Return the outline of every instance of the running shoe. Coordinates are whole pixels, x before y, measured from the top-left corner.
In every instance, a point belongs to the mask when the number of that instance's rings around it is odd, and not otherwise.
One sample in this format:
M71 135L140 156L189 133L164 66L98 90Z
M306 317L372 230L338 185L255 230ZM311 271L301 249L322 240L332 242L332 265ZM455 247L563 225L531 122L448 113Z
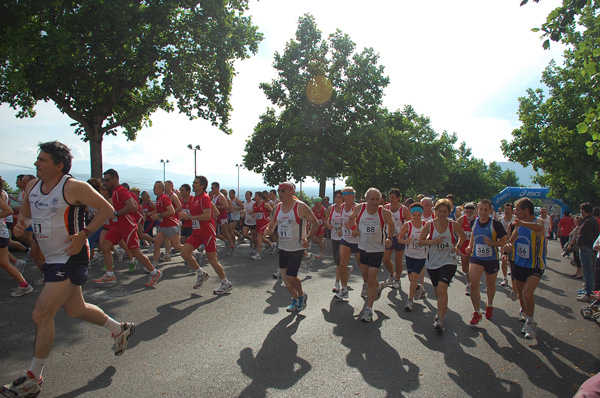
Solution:
M315 259L320 259L324 257L322 256L324 256L322 252L319 253L319 254L315 256Z
M259 253L255 253L257 254L251 255L251 259L256 260L260 260L261 258L261 254Z
M137 258L135 258L130 262L128 272L135 272L138 262Z
M417 290L416 290L414 299L423 299L426 297L426 293L423 285L417 285Z
M21 260L17 260L14 265L21 274L24 272L25 268L27 263L25 261Z
M279 269L274 273L272 274L274 275L272 275L274 279L280 279L281 277L281 273Z
M482 316L479 312L475 311L473 314L472 318L470 322L470 325L477 325L483 317Z
M413 300L409 299L407 302L406 306L404 308L405 311L409 312L413 310L414 303Z
M471 288L470 284L467 284L465 288L465 294L466 296L470 296Z
M118 356L122 355L127 348L129 338L134 334L135 330L135 324L127 322L122 324L121 322L122 332L116 336L111 334L114 339L115 344L114 351L114 355Z
M250 250L250 254L253 255L257 253L256 248L251 248Z
M124 258L125 252L122 248L117 247L114 251L116 255L117 259L118 262L122 262Z
M367 308L364 309L360 319L363 322L371 322L373 317L373 313L372 309L371 309L367 307Z
M198 289L202 286L205 281L209 279L210 276L209 275L207 272L203 271L203 272L197 275L197 278L195 283L193 287L194 289Z
M392 285L393 290L394 289L401 290L402 288L401 289L401 284L400 280L395 280Z
M385 286L388 287L392 287L395 281L395 279L393 275L390 275L385 281Z
M286 309L287 312L294 312L298 310L298 299L294 299L296 298L292 299L292 302Z
M271 255L275 255L278 252L277 247L277 243L273 242L269 248L269 252Z
M518 316L518 320L522 322L525 322L526 321L526 317L522 309L520 309Z
M226 254L226 255L231 256L233 253L235 249L234 246L232 246L228 248Z
M493 306L488 306L486 303L486 308L485 315L486 319L491 320L493 315Z
M203 253L197 250L195 250L194 253L194 257L199 266L200 264L201 266L203 255Z
M311 268L314 264L314 260L312 254L313 253L308 253L308 256L304 258L306 258L306 264L307 268Z
M361 296L362 298L366 298L367 297L368 285L367 283L363 283L361 292Z
M352 273L353 267L352 265L348 265L347 268L348 274L351 274Z
M504 276L502 283L501 281L501 286L507 286L508 284L508 279L505 277Z
M306 308L307 304L308 297L307 293L304 293L304 295L298 297L298 305L297 310L300 311L304 310Z
M385 288L386 286L385 282L379 282L379 283L376 289L376 294L375 301L379 300L381 296L382 292Z
M334 297L339 300L342 301L348 301L349 299L349 295L347 290L343 288L341 288L339 292L336 293Z
M525 331L524 335L525 339L532 339L536 338L536 328L534 323L532 322L527 322L525 325Z
M510 296L512 301L517 301L519 296L518 297L518 292L512 291L511 290Z
M584 294L582 294L577 297L577 301L582 302L590 302L592 301L590 295Z
M162 252L159 257L159 262L164 262L171 261L172 259L171 255L164 255Z
M11 297L19 297L29 293L33 292L34 289L33 288L29 283L26 287L22 287L20 286L12 290L11 294Z
M588 293L587 292L586 289L581 289L577 291L578 296L579 295Z
M231 282L227 281L228 282L222 282L220 287L219 288L214 290L213 293L214 294L219 295L223 295L229 293L233 290L233 286Z
M94 280L95 283L100 285L109 284L114 284L117 282L116 277L115 275L110 276L106 274L103 275L103 276L99 278Z
M340 288L340 283L337 279L334 284L334 287L332 288L332 292L336 293L339 292Z
M38 279L33 282L33 285L38 286L40 285L44 285L45 284L45 280L43 276L42 278Z
M442 331L445 331L445 322L442 320L436 317L435 321L434 322L434 329Z
M148 283L145 284L146 287L148 287L156 285L159 281L162 276L163 273L160 270L156 269L157 273L154 275L150 274L149 277Z
M148 251L149 253L153 253L154 251L154 245L152 242L148 247Z
M19 377L10 384L5 385L0 388L0 394L6 397L37 397L40 393L42 388L43 378L36 380L34 375L30 371L26 371L23 376Z

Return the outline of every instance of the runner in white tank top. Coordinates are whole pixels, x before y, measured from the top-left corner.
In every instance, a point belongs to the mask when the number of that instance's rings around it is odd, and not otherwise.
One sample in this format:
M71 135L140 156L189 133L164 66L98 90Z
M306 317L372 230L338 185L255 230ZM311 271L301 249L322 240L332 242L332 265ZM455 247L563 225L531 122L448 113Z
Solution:
M403 271L403 265L405 245L398 242L396 237L399 233L402 226L406 221L410 221L410 213L407 207L401 203L401 193L399 189L392 188L389 193L390 203L386 205L386 209L390 210L395 227L394 235L392 238L392 246L386 249L384 255L383 262L390 275L386 281L386 285L395 289L401 289L400 279ZM392 263L392 254L394 254L394 260Z
M335 293L339 292L340 288L340 250L342 227L342 216L341 209L343 204L342 191L337 189L334 194L334 204L328 207L325 222L326 228L331 231L331 245L334 262L336 266L336 279L332 291Z
M447 219L452 207L450 200L444 198L437 201L435 208L436 218L425 225L419 239L419 245L424 246L428 246L428 257L426 261L427 270L436 292L437 302L437 314L435 318L434 327L439 330L445 330L445 323L444 319L448 304L448 298L447 289L456 271L457 267L456 262L452 254L457 252L466 239L464 232L456 221ZM459 235L459 241L456 243L454 234Z
M394 223L392 219L390 211L379 205L381 197L381 192L375 188L369 188L365 195L366 202L355 207L349 220L348 226L352 232L353 236L358 238L358 244L360 251L360 264L362 276L366 275L368 287L367 292L367 304L360 318L363 322L371 322L373 315L372 309L374 301L380 297L381 292L385 287L385 282L378 282L377 276L382 263L385 247L391 247L394 231ZM387 239L384 232L384 225L386 225Z
M510 224L511 224L515 221L516 217L514 214L514 211L512 203L508 202L504 205L504 213L500 220L505 230L508 234ZM501 282L501 286L508 286L508 261L506 257L502 256L501 268L503 275L503 281Z
M423 206L419 203L413 203L410 208L411 216L411 221L405 223L397 236L397 241L406 245L405 256L406 254L406 267L410 283L408 301L405 307L406 311L413 311L415 293L418 285L418 278L424 267L427 254L426 248L418 244L425 223L422 219Z
M301 281L298 277L298 272L305 250L308 246L310 240L317 232L319 225L316 218L310 208L304 203L295 198L295 184L288 182L279 185L278 190L280 201L275 207L269 224L264 234L268 234L278 226L279 244L279 267L284 282L292 298L292 303L287 308L288 312L302 311L306 307L308 296L303 290ZM310 222L310 231L306 234L306 221Z

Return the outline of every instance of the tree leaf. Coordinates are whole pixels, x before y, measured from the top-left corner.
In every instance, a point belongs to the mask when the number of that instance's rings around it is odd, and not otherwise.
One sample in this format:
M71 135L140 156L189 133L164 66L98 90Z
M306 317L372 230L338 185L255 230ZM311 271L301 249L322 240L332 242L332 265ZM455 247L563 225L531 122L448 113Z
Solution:
M588 130L588 126L587 124L582 122L577 125L577 129L579 134L585 134Z

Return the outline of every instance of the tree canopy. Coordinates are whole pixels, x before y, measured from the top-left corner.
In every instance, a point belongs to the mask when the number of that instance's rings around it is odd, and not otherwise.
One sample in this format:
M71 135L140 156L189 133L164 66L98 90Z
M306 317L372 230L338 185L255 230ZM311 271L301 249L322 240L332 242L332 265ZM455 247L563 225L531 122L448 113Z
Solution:
M377 64L379 56L369 47L358 54L350 37L338 30L324 41L314 19L309 13L299 18L296 37L288 42L282 54L275 53L273 66L279 75L272 82L259 85L273 105L262 116L246 146L244 162L246 168L263 174L264 183L273 185L288 179L302 180L309 176L321 182L321 195L323 194L326 180L344 175L348 167L348 160L355 159L358 148L355 138L371 134L379 116L383 92L389 81L383 74L383 67Z
M231 107L229 100L235 59L243 59L256 52L262 36L249 18L243 15L249 5L247 0L196 1L166 0L158 2L113 0L89 1L24 0L3 2L0 8L0 100L18 111L17 117L35 117L35 106L38 101L51 101L74 121L75 132L89 142L93 177L100 177L102 172L102 140L105 135L114 135L121 131L132 141L141 128L151 124L150 115L159 108L170 112L176 107L190 118L205 118L226 133Z

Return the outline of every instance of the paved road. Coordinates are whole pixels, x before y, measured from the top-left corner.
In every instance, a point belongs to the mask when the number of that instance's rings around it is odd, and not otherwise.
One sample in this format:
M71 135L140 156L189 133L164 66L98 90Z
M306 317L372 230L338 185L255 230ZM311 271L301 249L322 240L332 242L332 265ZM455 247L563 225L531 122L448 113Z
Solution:
M163 268L164 278L156 288L145 288L146 275L141 272L129 275L121 263L116 286L101 290L88 281L84 288L85 299L100 306L115 319L136 322L137 330L126 353L119 358L112 355L112 341L102 328L69 318L61 311L57 317L55 346L44 372L44 397L301 397L363 396L374 397L570 397L584 380L600 370L600 327L580 316L575 294L581 283L569 277L573 267L560 254L558 242L549 243L548 268L537 291L538 339L525 341L519 331L522 325L516 318L519 306L510 300L507 289L498 286L493 321L484 321L476 329L467 325L472 311L469 298L464 295L464 276L459 272L449 290L450 301L445 333L439 333L432 328L436 300L418 301L413 312L405 313L407 278L402 279L404 291L387 289L375 306L376 320L368 325L356 320L364 302L358 295L361 282L356 266L350 281L356 290L350 292L350 303L332 301L331 289L335 272L331 257L319 261L311 268L303 267L300 274L309 297L308 308L300 315L290 315L284 309L289 303L288 291L270 276L276 267L276 256L266 256L259 262L249 260L249 250L246 244L232 256L220 258L235 288L231 296L215 297L211 291L220 284L211 268L211 277L200 291L191 289L195 278L178 256ZM15 299L8 295L15 282L0 272L0 339L0 381L4 383L14 379L31 361L34 326L30 315L40 288L31 295ZM25 273L31 281L39 275L31 265ZM96 268L90 272L90 278L99 277L101 272ZM432 287L427 285L428 296L433 297Z

